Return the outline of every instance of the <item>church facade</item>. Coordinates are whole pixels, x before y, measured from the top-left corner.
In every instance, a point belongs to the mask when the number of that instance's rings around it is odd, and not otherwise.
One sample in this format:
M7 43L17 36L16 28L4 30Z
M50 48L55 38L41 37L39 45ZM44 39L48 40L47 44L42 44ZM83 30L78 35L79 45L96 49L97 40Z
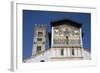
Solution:
M25 62L41 62L56 61L60 61L65 60L63 61L70 60L75 60L84 59L84 52L82 40L82 35L81 24L67 19L63 19L65 20L51 21L51 32L50 34L52 35L48 35L47 30L47 28L42 24L37 25L34 29L34 33L33 40L34 38L33 42L32 55L30 58L25 60ZM49 43L51 44L49 49L46 49L46 43L47 45L46 40L47 40L46 35L50 36L48 37L50 42Z
M51 58L55 60L66 59L82 59L83 57L83 49L82 44L83 46L82 41L82 35L81 28L81 24L68 20L62 20L58 21L55 21L51 22L52 28L52 44L51 48L52 46L51 50L52 56Z

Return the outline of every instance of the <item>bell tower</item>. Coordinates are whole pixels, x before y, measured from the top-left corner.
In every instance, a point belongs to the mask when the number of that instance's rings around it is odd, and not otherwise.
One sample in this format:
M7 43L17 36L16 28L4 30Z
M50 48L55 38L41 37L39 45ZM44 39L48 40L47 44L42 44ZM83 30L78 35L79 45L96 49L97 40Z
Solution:
M34 31L33 35L34 34L33 38L33 42L32 55L33 56L42 52L45 51L46 43L46 27L42 24L35 24Z

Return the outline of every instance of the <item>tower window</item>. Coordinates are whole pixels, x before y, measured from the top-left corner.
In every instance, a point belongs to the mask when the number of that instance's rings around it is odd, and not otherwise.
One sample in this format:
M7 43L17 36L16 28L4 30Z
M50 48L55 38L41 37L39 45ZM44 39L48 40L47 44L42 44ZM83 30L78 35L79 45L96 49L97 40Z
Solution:
M37 38L37 41L40 42L42 41L42 38Z
M37 46L37 52L41 51L41 46Z
M36 44L36 42L33 43Z
M61 55L64 55L64 51L65 50L61 49Z
M72 49L72 55L76 54L74 53L74 49Z
M43 36L43 32L38 32L38 37L39 37Z

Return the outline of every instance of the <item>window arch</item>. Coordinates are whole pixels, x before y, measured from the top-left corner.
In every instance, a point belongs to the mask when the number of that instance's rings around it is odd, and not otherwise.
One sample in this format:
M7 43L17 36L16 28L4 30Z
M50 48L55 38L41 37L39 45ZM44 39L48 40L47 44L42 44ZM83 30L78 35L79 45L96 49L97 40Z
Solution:
M40 60L40 62L45 62L45 60Z

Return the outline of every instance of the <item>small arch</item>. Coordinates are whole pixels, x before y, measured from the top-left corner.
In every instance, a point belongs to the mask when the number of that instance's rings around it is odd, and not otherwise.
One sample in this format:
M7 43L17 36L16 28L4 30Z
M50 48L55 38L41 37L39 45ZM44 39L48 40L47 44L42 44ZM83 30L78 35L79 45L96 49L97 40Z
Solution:
M45 60L40 60L40 62L45 62Z

